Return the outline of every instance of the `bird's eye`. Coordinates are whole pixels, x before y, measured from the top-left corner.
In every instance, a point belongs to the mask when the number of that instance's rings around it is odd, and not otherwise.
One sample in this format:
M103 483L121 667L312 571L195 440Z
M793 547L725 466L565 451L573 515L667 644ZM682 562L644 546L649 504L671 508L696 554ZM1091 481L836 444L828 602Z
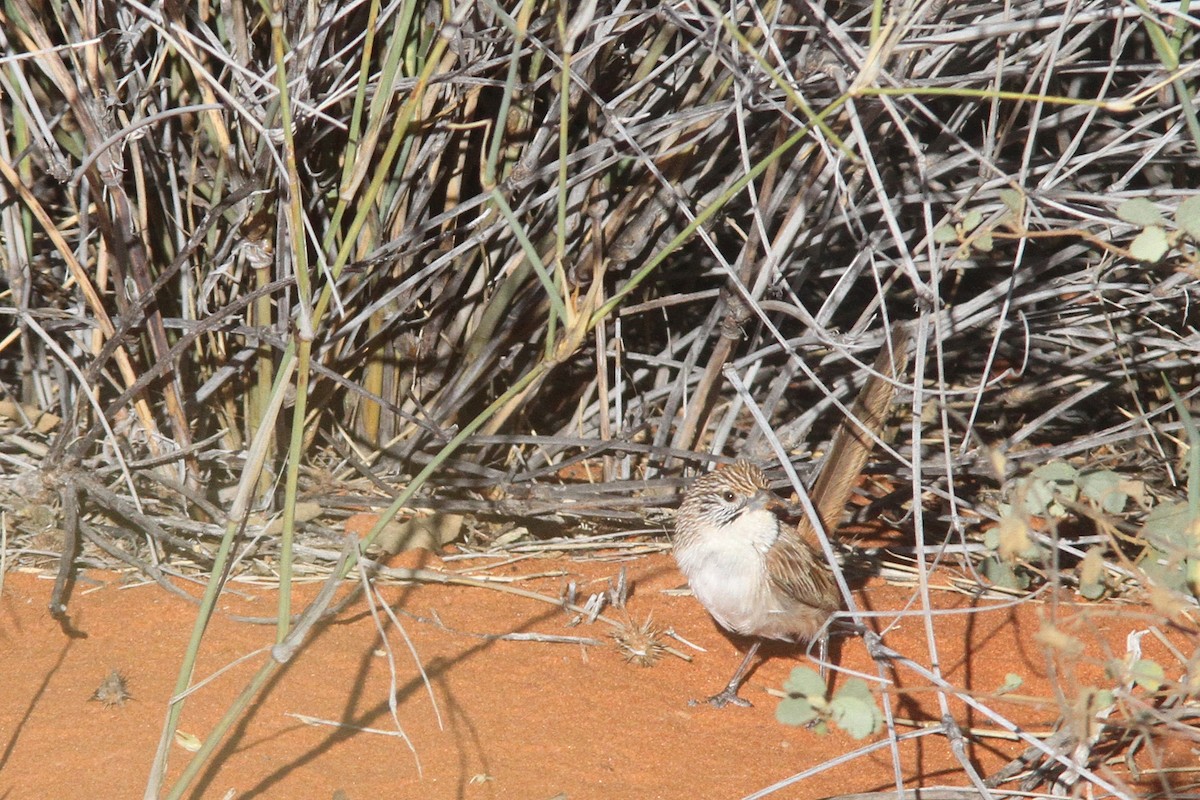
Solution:
M721 496L723 501L727 503L734 503L737 499L734 490L727 489L722 492Z

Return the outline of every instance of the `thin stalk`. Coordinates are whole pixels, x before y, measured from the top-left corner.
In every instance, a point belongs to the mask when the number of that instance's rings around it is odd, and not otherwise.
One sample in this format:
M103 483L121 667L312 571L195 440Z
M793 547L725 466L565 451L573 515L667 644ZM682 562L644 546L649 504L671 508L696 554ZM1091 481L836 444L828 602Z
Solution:
M258 477L263 467L269 442L274 436L274 424L286 394L284 388L289 382L296 365L295 355L290 345L283 355L270 402L265 410L263 419L247 453L245 470L230 512L230 517L216 555L178 676L144 796L148 800L157 799L165 775L168 756L183 708L183 695L189 688L201 642L215 607L215 602L224 584L225 572L234 540L250 507Z
M205 766L227 732L240 717L253 699L282 664L273 658L269 657L216 724L209 736L197 751L169 792L166 796L167 800L178 800Z
M575 39L567 31L566 4L560 2L557 6L556 21L562 47L562 65L559 82L558 167L557 172L555 242L552 262L555 266L555 282L553 288L548 287L547 291L557 296L565 284L563 277L563 260L565 255L568 182L568 160L569 156L571 64ZM551 316L545 341L545 355L552 355L556 334L556 319ZM570 325L564 303L561 318L564 326Z
M567 321L567 310L559 291L558 286L546 267L520 221L497 188L491 192L491 200L509 224L514 235L523 249L526 258L537 275L545 290L553 312L551 320L560 319L565 325Z
M447 69L456 58L452 53L444 66L441 62L446 53L453 30L457 28L470 10L472 3L466 2L458 8L455 16L439 35L432 48L416 85L402 106L390 139L383 153L377 160L370 162L376 167L367 189L356 205L358 210L349 227L335 258L329 267L330 274L336 280L349 260L350 251L355 247L358 236L372 212L372 207L385 181L391 178L391 169L401 144L406 138L409 128L425 96L426 91L436 69L441 65ZM328 283L323 287L313 311L314 326L318 326L331 299L333 286Z
M497 112L484 170L484 186L489 189L495 186L497 182L496 172L500 151L504 141L507 129L507 122L517 82L521 60L521 51L526 35L533 8L533 0L522 0L515 24L511 28L513 35L513 41L503 93ZM504 12L497 8L498 13Z
M1136 0L1137 5L1142 12L1146 30L1158 57L1165 70L1173 73L1180 68L1180 42L1178 36L1168 37L1157 17L1153 16L1146 0ZM1184 117L1195 148L1200 151L1200 124L1194 107L1192 91L1180 75L1174 75L1169 79L1179 101L1178 105ZM1186 2L1180 8L1181 15L1187 14L1186 6L1190 4ZM1183 21L1182 16L1178 19L1180 25Z
M408 34L411 29L415 4L414 0L407 0L396 23L378 79L378 89L372 100L367 115L367 124L360 143L355 148L355 160L347 158L343 171L343 179L338 194L338 202L334 209L323 243L324 252L332 251L341 230L341 221L350 203L354 201L359 188L373 162L370 156L375 150L386 111L392 99L392 88L395 84L408 42ZM371 65L365 58L362 62L360 84L371 75Z
M746 55L754 59L759 67L770 78L774 85L785 93L791 103L804 114L808 121L805 130L815 127L819 128L823 135L849 159L857 161L857 155L846 146L844 142L825 122L829 109L818 113L803 99L791 82L780 75L730 18L709 0L700 0L706 9L718 19L732 39L736 41Z
M426 465L407 485L388 508L381 512L379 519L363 540L360 551L365 551L375 540L384 528L411 499L443 462L447 459L482 426L511 400L543 378L558 363L547 358L538 362L483 411L463 427ZM353 554L346 565L343 577L357 564L357 554Z
M380 516L379 520L362 542L359 549L349 555L339 572L339 579L344 578L358 563L358 554L368 548L390 520L409 502L416 492L442 463L510 399L544 376L555 364L550 361L541 361L469 423L435 455L421 472L417 474L391 505ZM271 657L252 678L210 733L167 796L167 800L178 799L199 773L230 729L282 663ZM201 618L206 622L217 593L211 588L218 582L212 579L201 607ZM187 679L177 683L176 697L188 689L195 654L190 647ZM217 558L227 557L233 537L227 533ZM176 723L182 703L181 698L172 704L172 721ZM192 632L196 652L203 632L198 621L197 631ZM173 723L168 730L164 728L164 741L169 742L173 739L175 727ZM153 794L148 790L145 798L149 800L158 796L156 786ZM161 757L162 771L158 773L159 782L165 769L165 755ZM219 572L214 568L214 578Z
M589 327L598 324L606 317L672 253L751 182L764 172L769 166L788 152L807 136L812 128L811 124L803 127L787 139L731 185L709 205L696 214L695 218L686 226L659 252L644 265L608 300L595 311L590 320ZM829 115L848 99L845 95L816 116L822 118Z
M297 168L293 121L286 71L286 54L282 0L276 0L271 21L276 84L279 94L279 106L287 180L290 190L287 194L288 229L293 268L297 290L296 337L299 343L297 356L299 363L289 451L286 470L279 565L279 599L277 623L277 641L284 641L290 626L295 510L300 462L303 452L303 436L310 367L311 343L315 335L310 314L312 291L309 271L300 180Z
M345 148L341 186L348 187L352 185L352 178L357 159L365 106L375 42L380 0L372 0L368 9L368 16L365 26L362 53L359 63L359 74ZM337 222L344 211L345 203L342 199L343 193L339 191L339 201L333 213L325 244L327 251L332 245L330 238L338 228ZM387 96L386 92L381 91L375 97ZM392 85L388 83L380 86Z

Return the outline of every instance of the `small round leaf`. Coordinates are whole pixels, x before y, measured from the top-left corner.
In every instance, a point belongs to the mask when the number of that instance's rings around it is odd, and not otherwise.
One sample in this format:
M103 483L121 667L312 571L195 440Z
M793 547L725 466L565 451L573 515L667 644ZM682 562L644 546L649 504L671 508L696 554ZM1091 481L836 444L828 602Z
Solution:
M1011 189L1004 189L999 192L1000 199L1014 215L1020 215L1024 213L1025 197L1021 192Z
M788 698L781 701L776 709L776 720L782 724L794 726L803 726L812 722L817 716L817 712L809 702L802 698Z
M1200 194L1188 198L1181 203L1177 210L1175 219L1178 227L1194 240L1200 241Z
M1064 461L1051 461L1033 470L1031 475L1041 480L1062 483L1070 483L1076 480L1078 470L1070 464Z
M1145 198L1134 198L1121 203L1116 210L1117 217L1126 222L1144 227L1159 224L1164 220L1155 203Z
M860 678L850 678L846 682L836 693L836 697L856 697L870 702L874 702L872 693L866 681Z
M1132 665L1130 671L1131 677L1135 683L1150 692L1156 692L1162 685L1165 678L1163 667L1155 661L1148 659L1140 659Z
M1165 231L1161 227L1151 226L1144 229L1133 241L1130 246L1130 251L1133 256L1140 261L1152 263L1159 261L1168 251L1169 245Z
M807 698L824 697L827 689L826 682L821 677L818 672L809 667L795 667L784 683L783 688L786 693Z
M957 242L959 238L958 232L954 226L948 223L937 227L933 233L934 241L939 244L951 244Z
M831 705L835 722L852 737L860 740L870 735L878 730L880 721L878 711L874 704L857 697L840 695L835 697Z
M1007 562L993 556L984 560L982 564L985 576L993 584L1001 588L1016 590L1028 588L1030 581L1026 575L1017 573L1015 569Z
M1101 470L1080 475L1077 482L1083 495L1096 504L1108 514L1117 514L1124 510L1128 497L1122 489L1122 479L1118 474L1110 470Z
M1011 672L1006 674L1004 682L997 690L997 694L1005 694L1014 691L1023 685L1023 678L1019 675Z

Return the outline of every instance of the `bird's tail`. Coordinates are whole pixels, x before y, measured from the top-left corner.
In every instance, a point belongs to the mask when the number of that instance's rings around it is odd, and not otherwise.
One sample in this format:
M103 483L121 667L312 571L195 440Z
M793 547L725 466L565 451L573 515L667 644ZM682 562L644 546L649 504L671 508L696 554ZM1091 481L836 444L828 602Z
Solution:
M895 382L907 372L909 337L903 326L895 324L874 364L873 371L851 408L849 417L843 418L835 433L819 474L810 492L810 498L826 531L831 532L837 527L846 505L890 413L895 394Z

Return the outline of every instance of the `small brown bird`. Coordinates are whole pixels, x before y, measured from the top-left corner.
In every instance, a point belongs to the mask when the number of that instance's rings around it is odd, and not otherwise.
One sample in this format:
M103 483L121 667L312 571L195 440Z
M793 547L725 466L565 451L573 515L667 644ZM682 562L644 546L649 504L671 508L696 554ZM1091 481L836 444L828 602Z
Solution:
M751 705L737 694L743 675L764 638L792 641L810 640L821 631L830 615L840 607L834 579L822 557L771 511L782 504L771 492L762 470L748 462L740 460L731 467L710 473L697 480L687 493L677 517L674 552L681 571L686 575L694 595L722 627L739 635L757 637L725 689L708 700L718 708L730 703Z
M784 505L772 492L761 469L744 460L697 479L685 495L676 520L673 553L695 596L723 628L755 640L725 689L708 700L713 706L751 705L737 693L747 668L764 639L799 642L823 635L827 620L841 605L832 572L815 544L815 535L806 519L798 530L780 520L772 511ZM875 441L852 422L842 420L810 495L826 532L834 530ZM875 363L875 370L854 404L851 415L876 435L881 431L895 394L891 379L903 373L907 364L907 338L895 327L890 351L886 347Z

